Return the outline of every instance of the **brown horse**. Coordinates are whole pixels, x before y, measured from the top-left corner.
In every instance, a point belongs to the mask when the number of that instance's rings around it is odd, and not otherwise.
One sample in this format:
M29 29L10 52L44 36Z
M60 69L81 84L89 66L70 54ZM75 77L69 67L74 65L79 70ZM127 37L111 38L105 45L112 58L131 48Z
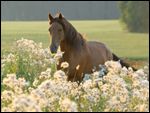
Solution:
M56 53L59 45L62 52L63 51L64 53L62 58L61 58L57 67L58 70L61 69L60 64L65 61L69 63L68 72L68 80L71 81L77 81L81 82L85 73L92 73L92 70L95 66L97 70L99 65L99 64L103 64L107 61L109 60L113 60L117 61L120 60L121 65L124 66L129 67L129 65L121 60L106 47L105 44L104 44L100 42L96 42L92 41L93 42L87 42L79 32L63 17L61 13L59 13L57 17L53 18L50 13L49 16L49 22L50 26L49 31L52 38L50 49L52 53Z

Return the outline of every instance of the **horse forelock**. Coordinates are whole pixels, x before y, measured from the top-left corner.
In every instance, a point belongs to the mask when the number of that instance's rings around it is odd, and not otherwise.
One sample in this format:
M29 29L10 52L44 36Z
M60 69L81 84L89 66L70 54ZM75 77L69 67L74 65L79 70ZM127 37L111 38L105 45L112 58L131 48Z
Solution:
M60 24L61 25L62 25L64 32L65 30L65 26L63 22L63 21L58 18L54 18L53 22L56 22Z
M65 36L64 38L68 45L75 48L78 47L80 46L78 45L84 45L85 44L85 40L81 34L77 32L77 30L64 18L60 20L60 19L56 17L56 19L55 17L53 22L56 22L60 24L61 25L62 25Z

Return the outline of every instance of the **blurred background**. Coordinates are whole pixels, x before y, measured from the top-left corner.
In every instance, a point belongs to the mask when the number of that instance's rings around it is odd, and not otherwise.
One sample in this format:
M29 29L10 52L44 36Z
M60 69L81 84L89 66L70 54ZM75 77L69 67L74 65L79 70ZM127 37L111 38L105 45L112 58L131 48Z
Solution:
M33 1L27 2L29 1L9 1L7 2L2 2L2 14L1 19L4 20L47 20L47 15L50 11L53 15L58 11L61 11L66 18L67 16L67 19L74 20L78 20L101 19L115 19L119 18L120 14L120 10L117 2L109 1L111 2L103 1L62 1L36 1L38 2Z

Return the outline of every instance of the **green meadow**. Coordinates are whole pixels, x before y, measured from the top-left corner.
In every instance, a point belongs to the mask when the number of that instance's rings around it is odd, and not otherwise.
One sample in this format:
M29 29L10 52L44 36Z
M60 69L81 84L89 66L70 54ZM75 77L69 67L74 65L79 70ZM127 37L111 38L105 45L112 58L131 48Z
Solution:
M66 74L63 71L65 68L61 70L56 70L56 61L52 57L49 50L45 50L50 44L51 39L48 32L49 24L48 26L48 21L26 21L18 22L20 21L12 22L1 22L1 54L1 69L2 67L1 76L1 85L2 99L1 104L2 111L41 111L56 112L67 111L66 108L70 111L97 111L101 112L106 111L110 112L127 111L148 111L149 97L149 90L147 78L149 71L148 65L149 51L149 34L143 33L130 33L124 29L121 23L117 20L105 21L71 21L74 27L84 36L87 41L99 41L105 43L110 49L114 53L128 62L134 67L138 69L145 67L143 71L142 70L137 73L130 70L126 70L122 71L117 64L112 64L106 67L111 70L104 79L98 77L103 75L98 70L94 76L94 73L89 75L94 78L88 78L88 79L78 86L78 83L72 82L67 82L65 78L67 78ZM28 40L19 41L17 47L14 46L15 42L22 38L33 40L33 42ZM38 42L42 42L43 46L41 50L39 47ZM32 46L35 50L33 53ZM142 76L138 78L136 75ZM114 65L114 69L112 68ZM97 72L99 73L97 76Z
M121 57L133 60L147 60L149 56L149 34L147 33L131 33L124 29L124 28L120 21L116 20L95 20L91 21L83 20L81 21L70 21L77 30L79 32L85 36L86 40L91 41L91 40L95 41L99 41L104 43L116 54ZM42 42L44 47L48 47L50 43L50 37L48 31L49 25L48 21L2 21L1 24L1 44L2 54L7 51L10 51L13 44L16 40L23 38L34 40L36 42Z

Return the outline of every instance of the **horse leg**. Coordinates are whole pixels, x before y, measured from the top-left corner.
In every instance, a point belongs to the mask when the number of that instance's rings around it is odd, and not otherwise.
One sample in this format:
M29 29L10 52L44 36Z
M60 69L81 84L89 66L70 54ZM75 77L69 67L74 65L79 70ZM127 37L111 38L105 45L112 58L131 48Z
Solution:
M78 80L79 84L81 82L83 78L83 75L80 71L74 70L72 71L69 73L68 72L68 76L67 80L73 82L77 82Z

